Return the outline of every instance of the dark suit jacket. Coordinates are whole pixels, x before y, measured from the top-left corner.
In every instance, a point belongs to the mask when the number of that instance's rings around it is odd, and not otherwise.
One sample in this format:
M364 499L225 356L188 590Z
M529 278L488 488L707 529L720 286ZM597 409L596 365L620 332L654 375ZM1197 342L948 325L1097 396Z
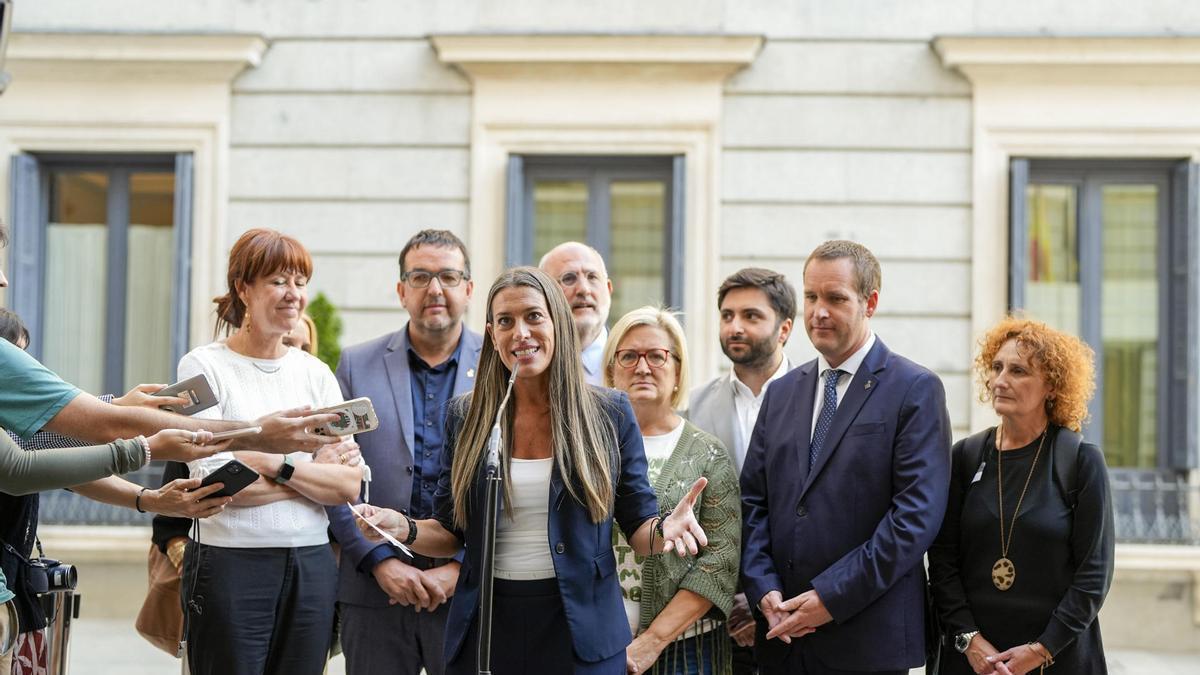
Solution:
M379 429L356 436L364 461L371 467L370 502L374 505L408 512L412 493L414 432L407 331L406 327L398 331L342 350L336 374L343 395L347 400L365 396L371 399L380 423ZM368 570L360 571L358 567L369 551L384 544L369 541L360 533L348 508L343 505L327 508L331 529L341 548L338 601L359 605L383 607L388 605L388 598ZM481 335L464 328L459 362L454 385L454 394L459 395L472 390L482 339Z
M815 588L834 620L797 641L829 667L848 670L900 670L923 664L925 573L921 559L938 532L947 502L951 433L942 383L932 372L892 352L877 338L843 396L815 466L810 471L808 453L818 366L815 360L797 368L770 386L756 423L741 478L744 522L742 571L747 597L753 606L770 590L779 590L786 599ZM778 640L763 641L763 618L756 647L761 665L781 664L791 647Z
M595 387L606 396L606 408L616 432L620 462L613 477L617 487L613 517L593 524L585 507L570 496L557 469L552 474L549 495L548 540L576 657L587 662L596 662L624 651L632 640L617 577L612 540L612 527L614 518L628 538L645 521L658 515L657 499L647 477L647 466L641 434L628 397L622 392ZM436 518L465 543L466 554L447 620L444 650L447 664L454 660L462 649L474 650L476 645L464 645L465 638L478 612L483 518L472 516L465 531L454 528L450 478L453 450L467 402L456 400L447 416L447 432L441 477L435 497ZM482 466L470 497L470 503L482 507L485 497Z

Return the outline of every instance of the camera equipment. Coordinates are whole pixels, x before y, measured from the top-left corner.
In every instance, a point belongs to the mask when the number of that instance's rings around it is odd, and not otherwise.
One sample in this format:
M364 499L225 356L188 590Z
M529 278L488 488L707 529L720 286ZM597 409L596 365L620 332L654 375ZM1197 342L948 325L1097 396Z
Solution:
M29 559L29 581L32 588L38 594L73 591L77 588L78 577L77 570L73 565L56 560L42 557L38 557Z

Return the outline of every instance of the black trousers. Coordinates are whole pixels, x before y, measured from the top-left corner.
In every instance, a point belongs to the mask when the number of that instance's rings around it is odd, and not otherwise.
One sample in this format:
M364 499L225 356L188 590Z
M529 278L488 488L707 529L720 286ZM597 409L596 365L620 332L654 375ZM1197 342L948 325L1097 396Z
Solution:
M192 675L320 675L325 667L334 617L337 582L336 563L328 544L295 548L230 548L189 544L181 590L185 614L190 612L186 629L188 660Z
M553 674L558 675L625 675L625 652L596 663L579 661L574 655L571 636L556 579L528 581L515 581L495 579L491 671L495 675ZM446 675L477 675L478 618L475 619L456 659L447 664Z

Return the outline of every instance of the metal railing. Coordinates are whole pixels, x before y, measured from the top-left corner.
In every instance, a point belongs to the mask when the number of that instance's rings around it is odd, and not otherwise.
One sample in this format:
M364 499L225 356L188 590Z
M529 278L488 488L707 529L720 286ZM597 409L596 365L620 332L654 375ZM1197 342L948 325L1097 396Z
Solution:
M1113 471L1110 478L1117 540L1124 543L1187 545L1200 545L1200 484L1190 483L1186 475L1146 472Z

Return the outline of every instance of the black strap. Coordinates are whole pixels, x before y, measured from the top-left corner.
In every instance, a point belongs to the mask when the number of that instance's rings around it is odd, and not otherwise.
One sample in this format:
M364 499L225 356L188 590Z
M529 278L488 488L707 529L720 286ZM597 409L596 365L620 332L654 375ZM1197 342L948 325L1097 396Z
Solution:
M1074 511L1078 501L1078 462L1079 450L1083 439L1079 433L1063 427L1056 427L1055 435L1052 445L1053 469L1055 482L1065 503ZM962 461L958 469L964 495L971 486L973 477L983 465L986 441L991 433L990 429L974 434L964 440Z

